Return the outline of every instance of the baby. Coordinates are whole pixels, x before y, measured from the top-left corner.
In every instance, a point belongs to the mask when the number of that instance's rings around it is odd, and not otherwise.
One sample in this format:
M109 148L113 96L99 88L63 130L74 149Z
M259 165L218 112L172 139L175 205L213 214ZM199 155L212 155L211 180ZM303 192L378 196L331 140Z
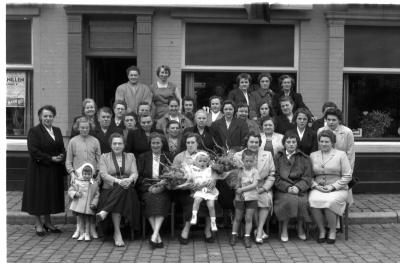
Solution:
M214 203L217 198L219 193L215 185L215 180L213 176L212 171L210 164L210 158L206 152L198 152L195 156L193 165L189 165L187 168L189 176L188 175L189 182L195 185L195 191L193 196L194 200L192 212L192 218L190 222L193 225L197 224L197 214L200 205L203 200L206 200L210 216L211 222L211 231L217 231L216 218Z
M76 170L77 177L74 178L68 191L69 196L72 200L70 208L76 215L77 219L77 229L71 238L77 238L78 241L91 241L90 235L94 238L98 238L95 228L95 209L96 209L99 197L99 185L95 178L93 178L94 172L94 167L90 163L86 163Z

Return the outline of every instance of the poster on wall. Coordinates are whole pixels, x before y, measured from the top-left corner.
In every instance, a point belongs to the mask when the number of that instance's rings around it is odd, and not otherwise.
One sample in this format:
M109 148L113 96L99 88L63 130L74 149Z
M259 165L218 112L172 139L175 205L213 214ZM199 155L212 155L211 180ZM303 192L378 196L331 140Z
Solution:
M25 107L26 82L26 72L7 72L7 92L6 103L7 107Z

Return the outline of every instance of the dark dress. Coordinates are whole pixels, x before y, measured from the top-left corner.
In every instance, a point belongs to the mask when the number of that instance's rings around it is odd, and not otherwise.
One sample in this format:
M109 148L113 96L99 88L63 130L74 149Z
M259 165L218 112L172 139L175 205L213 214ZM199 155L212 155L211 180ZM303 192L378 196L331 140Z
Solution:
M197 126L193 126L195 127L190 127L185 129L183 133L181 145L181 151L187 150L186 149L186 143L187 134L190 133L195 133L200 135L201 141L201 145L199 145L199 149L204 149L202 150L209 151L218 152L219 150L215 145L215 141L211 132L211 131L210 127L206 126L204 129L203 134L200 134Z
M300 218L307 222L311 221L308 202L308 192L311 186L312 171L310 158L305 154L298 150L291 157L288 161L285 150L277 153L275 161L275 169L276 167L275 180L274 207L274 211L279 221L284 221L293 218ZM298 195L291 194L287 192L288 187L292 186L297 186L300 190Z
M228 95L228 99L233 101L236 105L237 106L241 103L243 103L249 106L249 117L252 118L257 116L257 106L256 99L249 91L248 94L249 103L248 104L244 93L238 88L235 89L231 90L229 94Z
M275 132L278 133L285 135L286 132L288 131L296 128L296 124L293 123L289 121L289 119L284 115L280 115L275 118L276 122Z
M100 144L101 152L102 154L111 152L111 147L109 143L109 139L112 134L114 133L118 133L122 135L123 135L123 130L114 126L113 128L110 124L110 126L107 130L106 133L103 132L100 126L98 126L95 128L94 137L95 137L99 140Z
M150 146L148 138L146 135L145 131L139 126L140 127L136 130L131 130L128 132L125 150L127 152L133 153L138 160L140 154L150 151ZM154 123L151 129L151 132L157 132L163 135L164 135L164 131L155 128L155 124Z
M155 194L149 192L148 189L152 184L143 179L149 178L153 178L153 159L152 152L150 151L144 153L139 156L138 163L138 170L139 176L137 186L140 192L140 197L144 204L144 212L146 217L155 216L167 216L171 205L171 201L170 194L168 190L164 190L163 192ZM169 163L166 159L165 155L160 155L160 162L164 164ZM164 169L160 163L159 168L159 176L161 176Z
M305 108L309 110L307 106L304 104L302 96L300 93L298 93L291 91L289 95L292 99L294 103L293 108L293 113L299 108ZM282 115L282 113L279 101L282 96L284 96L284 92L283 91L279 91L281 92L275 94L273 98L273 107L276 114L277 112L277 115Z
M64 212L64 177L67 173L63 162L57 163L51 161L51 157L61 154L65 155L65 151L63 139L60 128L52 127L55 137L55 141L50 135L41 123L29 130L27 139L28 149L30 156L27 175L26 174L22 203L22 211L35 215L41 215L54 214Z
M248 126L246 122L242 120L233 118L229 127L227 130L226 121L224 117L212 123L211 132L218 145L221 147L232 149L236 151L240 151L240 150L244 149L246 143L245 139L249 132Z
M315 131L310 128L306 127L302 138L299 143L298 148L300 150L304 153L309 156L311 153L318 150L317 134ZM294 132L299 135L297 131L297 128L294 129L290 131L293 132Z
M325 123L324 121L324 117L321 118L316 120L312 123L312 127L311 128L316 132L318 132L319 128L320 128L324 127Z

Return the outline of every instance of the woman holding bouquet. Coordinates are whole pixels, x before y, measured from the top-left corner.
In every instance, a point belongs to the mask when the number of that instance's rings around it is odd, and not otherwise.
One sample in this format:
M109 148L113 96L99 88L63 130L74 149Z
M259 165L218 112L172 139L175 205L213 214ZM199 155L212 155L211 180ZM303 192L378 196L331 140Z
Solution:
M271 152L263 150L263 148L260 148L261 142L261 137L258 133L250 132L247 138L247 149L257 154L256 162L256 166L261 180L259 182L257 187L258 197L258 212L256 218L257 229L255 235L255 240L257 244L262 244L264 239L268 238L268 237L263 230L265 222L272 207L272 202L273 202L271 189L274 184L275 178L275 167L273 159ZM234 158L235 162L241 167L243 166L242 157L243 151L235 153Z
M194 200L191 196L191 190L181 190L174 190L172 194L174 200L176 204L182 208L183 218L185 223L180 236L179 235L179 240L181 244L189 244L190 221L192 217L192 213L193 203ZM174 158L173 165L177 167L181 167L186 164L187 165L193 164L195 156L198 151L199 146L201 142L201 139L199 135L194 133L189 133L186 137L186 150L180 153ZM209 243L214 243L214 238L211 231L211 226L209 214L206 206L201 205L197 215L200 217L206 216L204 233L205 241ZM215 207L218 214L218 205L216 202Z
M163 243L159 233L161 227L165 217L166 217L170 208L171 202L169 193L164 186L154 184L162 174L165 166L163 164L168 163L166 152L167 152L164 136L159 133L154 132L151 133L149 138L151 151L146 152L140 155L138 161L138 171L139 175L138 182L138 188L142 199L144 203L144 212L153 230L153 234L150 238L149 242L152 248L163 248Z

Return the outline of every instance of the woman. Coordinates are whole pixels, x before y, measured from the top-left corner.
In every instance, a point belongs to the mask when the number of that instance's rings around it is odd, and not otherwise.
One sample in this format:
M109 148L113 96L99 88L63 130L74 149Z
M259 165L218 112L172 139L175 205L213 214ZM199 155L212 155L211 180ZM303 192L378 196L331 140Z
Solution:
M289 131L296 133L299 137L300 140L298 145L298 149L304 153L309 156L310 154L318 149L317 135L315 131L308 127L308 123L311 123L311 114L307 109L303 108L298 108L294 114L293 119L296 124L296 128Z
M221 111L222 102L222 98L218 96L211 96L209 100L209 109L205 109L208 107L203 107L203 109L207 110L208 114L207 115L207 123L206 125L210 127L212 123L219 119L223 117L223 113Z
M288 131L297 127L294 123L294 115L293 113L294 103L291 97L286 97L286 96L280 98L279 102L282 114L277 116L276 119L276 131L279 133L284 134Z
M69 141L68 145L66 158L65 165L67 171L70 176L71 182L80 175L75 172L86 163L90 163L95 169L92 173L96 173L101 154L101 149L99 141L93 136L89 135L90 129L90 121L85 117L80 117L77 121L78 128L80 133L79 135L74 137ZM79 222L83 217L77 217L77 229L71 238L78 238L81 231L80 232L79 226L83 226L83 222ZM95 230L95 225L93 220L93 224L90 224L91 228L90 231L94 239L95 238L99 238Z
M261 119L260 124L261 122L262 131L260 135L261 135L261 144L260 148L266 151L267 151L271 152L273 156L277 156L275 155L284 148L282 144L283 135L275 132L275 125L274 120L270 117L266 117Z
M330 130L323 130L318 135L319 151L310 154L314 176L311 186L312 189L309 195L309 202L313 216L319 230L319 237L316 242L321 243L326 242L329 244L335 244L336 234L337 217L343 215L349 196L349 191L348 184L352 178L352 170L351 165L345 152L335 149L335 145L337 136ZM327 221L329 230L328 237L326 237L325 221Z
M35 216L35 227L37 236L44 236L45 232L58 233L62 232L52 224L50 214L55 214L64 212L64 177L66 173L64 165L65 155L65 151L63 139L60 128L53 126L54 117L56 116L56 108L50 105L42 106L38 111L39 124L29 130L27 141L28 149L30 156L28 167L28 172L25 181L22 203L22 211ZM44 217L44 224L41 218L42 214Z
M152 248L163 248L163 243L159 232L165 217L168 215L171 203L169 192L165 189L158 191L154 188L150 186L152 185L151 179L156 179L162 175L164 168L163 164L167 164L169 162L163 136L162 134L154 132L150 134L150 145L151 151L141 154L138 160L138 169L139 175L138 184L140 191L141 198L144 203L144 212L153 230L153 233L150 238L149 242Z
M249 119L249 107L247 104L241 103L240 103L237 108L237 118L245 121L248 127L250 133L251 132L255 132L256 134L260 134L260 128L258 124L255 120L251 119Z
M163 65L157 68L156 73L159 80L155 83L150 86L151 91L153 94L153 102L154 106L152 107L153 111L152 115L156 121L168 113L168 103L170 99L174 98L178 99L179 105L181 101L180 90L176 86L176 85L168 81L171 74L171 70L169 66Z
M260 147L261 143L261 139L260 135L253 132L250 132L247 138L247 149L257 154L257 158L256 167L259 173L261 181L259 181L257 189L258 193L258 209L256 215L257 229L255 232L255 242L258 244L262 244L264 239L268 238L263 229L267 218L269 213L272 208L272 189L271 189L274 184L275 178L274 176L275 172L275 167L272 155L270 152L264 150ZM238 166L243 166L242 159L242 154L244 150L241 151L234 154L234 160L240 165Z
M179 100L175 98L171 98L168 102L168 112L162 117L157 121L156 128L164 131L164 134L166 134L166 127L169 122L173 120L177 121L180 125L180 133L181 131L182 133L185 128L192 127L193 125L192 121L188 119L185 115L179 113L179 108L180 104Z
M99 200L98 209L100 212L96 214L97 221L102 221L111 213L112 220L114 231L113 235L115 246L120 247L125 246L120 229L120 224L122 215L129 223L131 228L138 231L140 227L140 203L134 186L138 177L136 164L136 160L133 154L124 152L124 144L123 135L114 132L110 137L109 141L112 151L101 155L99 167L99 173L103 181L103 185ZM105 228L104 223L102 228Z
M189 240L190 222L192 215L193 202L194 200L191 196L191 190L175 190L171 193L176 204L182 208L182 213L184 222L184 226L180 235L179 240L181 244L188 244ZM180 153L174 158L173 163L176 167L181 167L185 164L189 165L193 163L195 154L198 150L200 142L200 135L193 133L189 133L186 138L186 150ZM212 235L211 228L210 219L207 208L203 202L198 213L198 217L206 217L205 223L204 234L205 241L209 243L214 243L214 236ZM218 210L218 201L215 205L216 212Z
M259 107L258 114L259 112L259 119L261 119L265 117L274 117L275 115L273 110L271 106L270 105L272 104L269 104L265 102L266 103L262 103Z
M152 132L159 132L163 134L163 131L156 129L152 119L151 115L139 115L139 125L138 129L129 131L127 136L126 151L134 154L138 158L140 154L141 154L150 150L149 137Z
M300 240L307 240L303 226L304 222L311 222L311 219L308 208L308 190L310 189L312 173L310 160L308 156L298 149L299 139L295 132L287 132L282 141L285 149L277 154L275 161L276 167L276 172L274 210L276 216L282 226L280 238L282 242L286 242L289 240L288 233L288 224L290 219L297 219L297 233Z
M234 101L233 102L237 105L240 103L244 103L248 105L249 107L249 115L252 120L256 116L256 112L257 108L256 101L252 94L249 93L249 90L252 79L250 75L247 73L241 73L236 77L236 81L239 88L231 90L229 94L228 95L228 100Z
M97 111L97 107L95 102L92 98L87 98L83 100L82 105L82 115L80 116L75 117L73 121L73 125L71 130L71 134L70 138L71 138L79 134L78 126L76 122L77 119L83 116L89 119L90 123L90 133L93 137L96 126L98 126L98 121L96 115Z
M260 86L260 88L251 93L254 97L256 102L256 104L259 108L262 104L267 103L268 105L272 105L272 101L274 94L274 93L270 88L270 86L272 82L272 77L270 73L263 73L259 74L257 79Z
M180 132L180 127L178 122L173 120L169 122L168 123L166 127L167 132L166 139L168 144L167 145L172 158L174 158L177 154L181 152L181 144L182 136Z
M352 131L347 127L342 124L342 113L339 109L335 108L328 108L325 112L324 117L327 122L326 126L319 129L318 134L324 130L331 130L335 134L336 138L335 148L342 151L346 152L348 158L351 166L351 169L354 170L355 159L354 138Z
M280 98L283 97L289 97L292 99L293 103L293 112L297 110L297 108L304 108L308 109L308 107L304 104L302 96L300 93L296 93L294 90L295 85L295 81L291 76L287 75L281 75L278 81L279 83L279 87L281 87L281 89L278 93L277 92L273 98L273 105L275 112L279 115L283 114L283 113L280 106Z
M217 143L220 147L224 147L226 150L239 151L243 149L245 145L245 139L248 134L249 130L246 122L245 121L234 118L235 114L235 109L234 102L230 100L225 100L222 107L224 115L222 118L216 121L212 124L211 129L213 136Z

